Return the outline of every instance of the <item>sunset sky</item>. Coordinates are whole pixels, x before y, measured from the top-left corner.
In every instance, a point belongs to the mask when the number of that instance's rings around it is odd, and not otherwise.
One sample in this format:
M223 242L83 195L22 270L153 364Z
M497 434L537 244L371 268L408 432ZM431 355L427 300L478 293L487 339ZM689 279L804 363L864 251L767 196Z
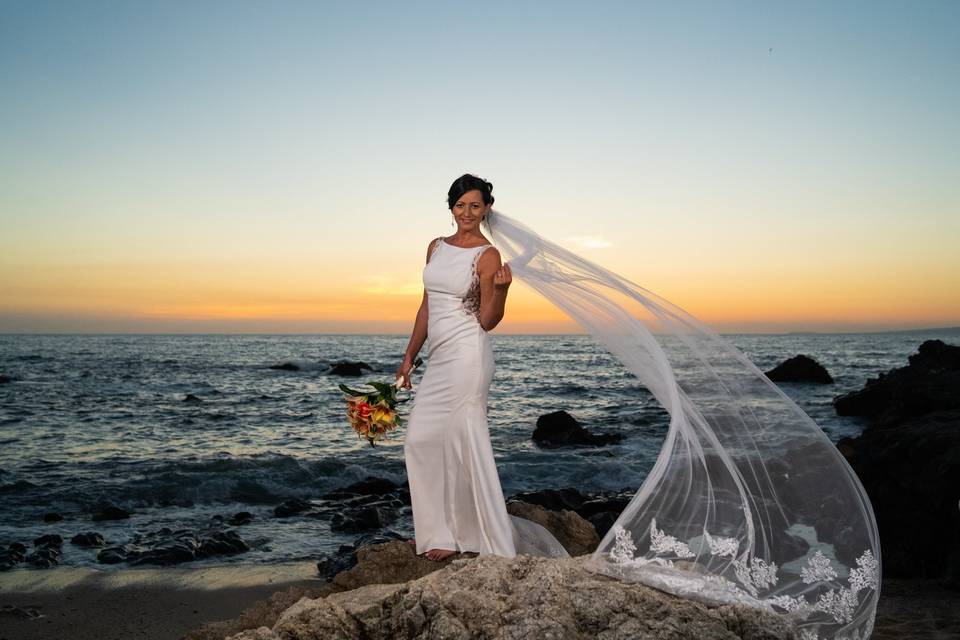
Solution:
M467 171L493 182L496 207L542 234L677 304L722 332L859 331L960 325L960 2L741 3L485 2L472 3L176 2L46 2L5 0L0 12L0 332L409 333L422 293L421 271L428 241L453 232L444 196L452 180ZM517 279L497 333L581 332L566 317Z

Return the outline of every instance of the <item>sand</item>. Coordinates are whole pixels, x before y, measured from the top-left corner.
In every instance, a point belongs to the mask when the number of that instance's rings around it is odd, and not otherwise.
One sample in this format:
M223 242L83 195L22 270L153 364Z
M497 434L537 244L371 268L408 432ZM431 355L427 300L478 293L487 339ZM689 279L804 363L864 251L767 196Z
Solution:
M201 568L133 568L110 571L66 567L40 570L20 568L0 574L0 640L41 639L49 638L82 640L177 639L206 622L235 618L248 606L290 586L320 586L324 582L317 577L315 562L305 562L272 566L242 565ZM40 617L26 617L36 612Z

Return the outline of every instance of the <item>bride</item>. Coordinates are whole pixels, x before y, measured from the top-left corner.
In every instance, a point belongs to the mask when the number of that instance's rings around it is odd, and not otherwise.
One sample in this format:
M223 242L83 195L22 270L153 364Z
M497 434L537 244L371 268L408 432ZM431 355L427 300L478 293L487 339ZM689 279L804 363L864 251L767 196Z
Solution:
M494 366L488 331L500 323L511 278L519 278L581 325L642 384L624 392L622 402L647 402L651 395L671 416L660 453L642 484L586 563L590 570L710 604L738 603L781 614L795 623L803 640L866 640L874 627L882 571L876 520L863 485L823 429L730 341L670 301L546 239L518 221L492 208L491 184L468 174L453 182L447 201L458 227L455 235L431 241L423 274L425 293L399 374L408 390L412 359L427 338L429 362L410 414L405 453L412 497L416 551L439 560L458 550L507 555L566 556L564 549L543 527L507 514L487 432L486 401ZM689 259L683 237L671 238L678 262ZM653 232L634 243L663 241ZM490 241L477 228L485 221Z
M502 264L500 255L479 230L493 203L492 184L468 173L455 180L448 191L448 205L458 229L451 237L438 237L428 244L423 274L424 294L407 349L397 374L404 388L411 388L409 373L418 352L428 339L428 364L409 415L404 451L413 513L416 552L432 560L442 560L459 551L514 557L519 549L550 556L567 556L561 545L541 526L507 514L489 436L486 413L488 393L494 371L494 357L489 333L503 318L507 294L512 278L509 264Z

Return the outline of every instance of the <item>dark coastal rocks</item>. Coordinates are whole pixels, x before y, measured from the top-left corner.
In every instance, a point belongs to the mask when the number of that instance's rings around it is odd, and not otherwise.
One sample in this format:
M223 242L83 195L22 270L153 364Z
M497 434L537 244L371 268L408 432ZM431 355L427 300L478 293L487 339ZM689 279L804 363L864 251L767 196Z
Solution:
M88 548L101 547L105 546L106 543L104 538L100 533L94 532L78 533L71 540L71 544L76 546Z
M59 564L62 546L62 537L56 534L49 534L39 537L33 541L34 545L34 550L24 558L24 562L40 568L49 568Z
M599 446L618 443L624 438L622 434L593 434L581 426L578 421L565 411L561 410L542 415L537 419L536 428L533 433L532 438L535 444L542 448L554 448L572 446Z
M269 369L275 370L292 371L299 371L300 367L294 363L286 362L285 363L274 365L269 366Z
M227 522L232 526L240 526L248 524L253 521L254 517L252 513L244 511L234 514Z
M92 516L93 521L102 521L126 519L130 518L131 512L113 505L106 505Z
M49 512L44 514L43 521L48 523L53 522L58 522L64 519L62 515L58 513L54 512Z
M339 500L371 495L382 496L398 490L399 486L391 480L372 476L369 476L362 480L347 486L330 491L322 496L324 499L333 500Z
M6 384L11 383L13 379L12 378L5 375L0 375L0 384Z
M165 566L221 555L230 555L248 551L250 547L237 532L232 530L208 529L200 532L163 528L143 534L135 534L129 543L109 547L100 551L97 557L98 562L105 564L113 564L125 562L135 566L147 564Z
M297 498L293 498L286 501L274 508L274 516L280 518L289 517L311 509L312 505L307 501Z
M0 550L0 571L8 571L24 561L27 553L27 547L20 543L15 542L8 545L6 549Z
M836 444L853 469L869 495L879 529L884 578L936 578L949 588L960 589L960 430L960 348L937 340L924 341L905 367L900 367L867 382L863 390L838 397L834 403L840 413L869 416L872 423L856 438L844 438Z
M826 369L812 358L803 354L799 354L786 360L764 374L771 380L777 382L804 382L824 384L829 384L835 382Z
M186 395L183 399L182 402L199 403L204 401L197 396L191 393Z
M584 558L552 559L523 556L509 558L493 555L433 562L417 558L404 542L393 542L362 549L362 558L351 572L359 579L347 581L339 591L316 598L303 597L278 616L271 626L261 626L230 636L229 640L284 640L371 638L576 638L597 637L613 640L668 637L677 640L714 640L740 638L783 640L796 637L794 628L783 616L739 604L710 607L636 583L625 583L587 570ZM418 569L427 573L418 577Z
M940 410L960 409L960 346L949 345L940 340L927 340L921 344L917 352L909 357L907 366L896 368L867 381L863 389L838 396L832 400L838 415L865 416L877 419L877 426L882 427L884 422L891 422Z
M332 532L355 533L376 530L389 525L399 517L399 511L386 504L381 505L366 505L341 511L333 515L330 526Z
M371 371L375 370L369 365L360 361L349 361L343 360L332 364L326 374L335 375L357 377L362 375L364 369Z

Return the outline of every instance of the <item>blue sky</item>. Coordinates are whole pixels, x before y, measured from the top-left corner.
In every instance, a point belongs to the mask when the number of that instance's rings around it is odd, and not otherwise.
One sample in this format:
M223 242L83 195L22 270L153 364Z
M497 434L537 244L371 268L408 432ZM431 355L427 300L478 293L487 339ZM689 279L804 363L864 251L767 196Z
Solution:
M491 180L500 209L723 328L807 329L927 326L960 322L960 206L960 4L952 2L890 3L503 3L29 2L0 2L0 221L7 231L0 240L0 331L63 330L374 331L404 332L415 315L424 248L430 239L451 231L443 197L452 179L468 170ZM516 332L562 321L519 286ZM385 291L391 291L390 313L371 318Z

